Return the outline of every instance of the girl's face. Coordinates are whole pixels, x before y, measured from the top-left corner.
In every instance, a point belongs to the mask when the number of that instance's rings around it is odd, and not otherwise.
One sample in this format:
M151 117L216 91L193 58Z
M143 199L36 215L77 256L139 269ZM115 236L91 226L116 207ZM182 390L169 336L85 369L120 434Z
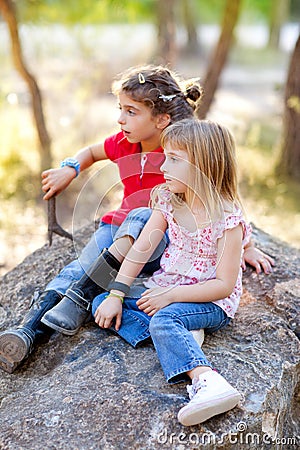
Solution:
M120 92L119 97L120 115L118 121L125 136L130 143L141 143L142 147L144 151L150 151L156 149L160 144L160 136L162 129L160 125L160 116L154 117L152 116L151 109L140 102L136 102L124 93Z
M190 170L191 170L191 164L188 159L188 155L186 151L174 149L170 144L167 144L164 149L164 153L166 158L160 169L163 173L166 183L168 187L172 193L186 193L188 187Z

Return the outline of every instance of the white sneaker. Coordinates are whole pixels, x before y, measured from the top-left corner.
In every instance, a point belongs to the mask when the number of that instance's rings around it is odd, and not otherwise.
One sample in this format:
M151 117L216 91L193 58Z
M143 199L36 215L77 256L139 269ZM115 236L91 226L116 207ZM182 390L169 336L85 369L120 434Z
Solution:
M214 416L227 411L235 407L239 401L241 397L240 393L229 384L221 375L214 371L207 371L199 376L198 379L193 379L191 386L187 386L187 390L191 401L178 412L178 419L181 424L188 426L199 424Z
M200 347L201 347L204 341L204 337L205 337L203 328L198 330L191 330L191 332L194 338Z

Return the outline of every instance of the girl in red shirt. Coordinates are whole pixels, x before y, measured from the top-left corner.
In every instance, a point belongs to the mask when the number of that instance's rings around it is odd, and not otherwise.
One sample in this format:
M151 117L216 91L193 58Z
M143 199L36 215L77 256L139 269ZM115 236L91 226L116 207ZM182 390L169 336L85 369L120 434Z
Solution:
M163 152L160 145L160 134L170 124L186 118L192 118L196 107L202 93L201 87L194 81L182 81L168 69L158 66L146 66L129 69L113 85L113 92L118 96L120 109L119 124L122 131L100 143L83 148L72 158L68 158L62 162L60 168L47 170L42 173L42 188L45 193L44 197L45 201L63 191L79 173L98 161L109 159L117 163L124 188L124 195L120 208L103 216L99 227L83 250L79 258L69 263L35 300L19 328L0 333L0 367L10 373L28 356L39 337L50 333L54 329L68 335L73 335L90 316L91 304L94 297L105 290L110 282L115 276L120 266L120 260L107 251L125 218L135 217L137 234L149 216L148 204L151 188L164 181L160 169L163 160ZM272 259L249 244L244 259L260 270L271 271Z

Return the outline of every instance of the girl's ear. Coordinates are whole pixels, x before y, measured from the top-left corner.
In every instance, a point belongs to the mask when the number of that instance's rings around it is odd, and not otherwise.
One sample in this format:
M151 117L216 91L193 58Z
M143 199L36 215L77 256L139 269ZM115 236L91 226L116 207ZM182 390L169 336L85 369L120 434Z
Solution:
M156 124L157 128L162 130L168 126L170 124L171 118L169 114L159 114L156 118Z

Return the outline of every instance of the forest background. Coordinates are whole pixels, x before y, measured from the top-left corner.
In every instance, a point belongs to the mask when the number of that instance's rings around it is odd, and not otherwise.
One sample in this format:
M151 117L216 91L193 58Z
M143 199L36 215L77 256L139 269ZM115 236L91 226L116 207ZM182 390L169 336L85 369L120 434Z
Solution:
M286 111L292 110L299 124L300 100L296 94L287 98L287 82L293 57L295 61L292 79L300 72L299 52L295 54L300 32L300 0L112 0L59 0L0 0L0 125L0 275L11 269L27 255L47 242L47 204L42 199L40 176L41 168L57 167L62 159L75 153L79 148L102 139L119 130L117 123L118 111L117 101L110 92L111 83L115 76L132 65L151 63L167 64L185 78L193 77L200 78L211 101L203 115L226 124L236 136L241 191L250 221L267 232L300 248L300 187L299 168L288 170L286 145L291 120ZM84 173L57 199L58 220L66 228L75 230L98 217L101 211L119 202L121 190L114 164L101 163ZM7 7L11 8L17 23L24 65L36 81L41 94L45 129L49 138L46 146L40 141L32 111L32 97L31 92L12 55L11 42L5 11ZM294 161L299 161L300 146L289 151L298 153Z

